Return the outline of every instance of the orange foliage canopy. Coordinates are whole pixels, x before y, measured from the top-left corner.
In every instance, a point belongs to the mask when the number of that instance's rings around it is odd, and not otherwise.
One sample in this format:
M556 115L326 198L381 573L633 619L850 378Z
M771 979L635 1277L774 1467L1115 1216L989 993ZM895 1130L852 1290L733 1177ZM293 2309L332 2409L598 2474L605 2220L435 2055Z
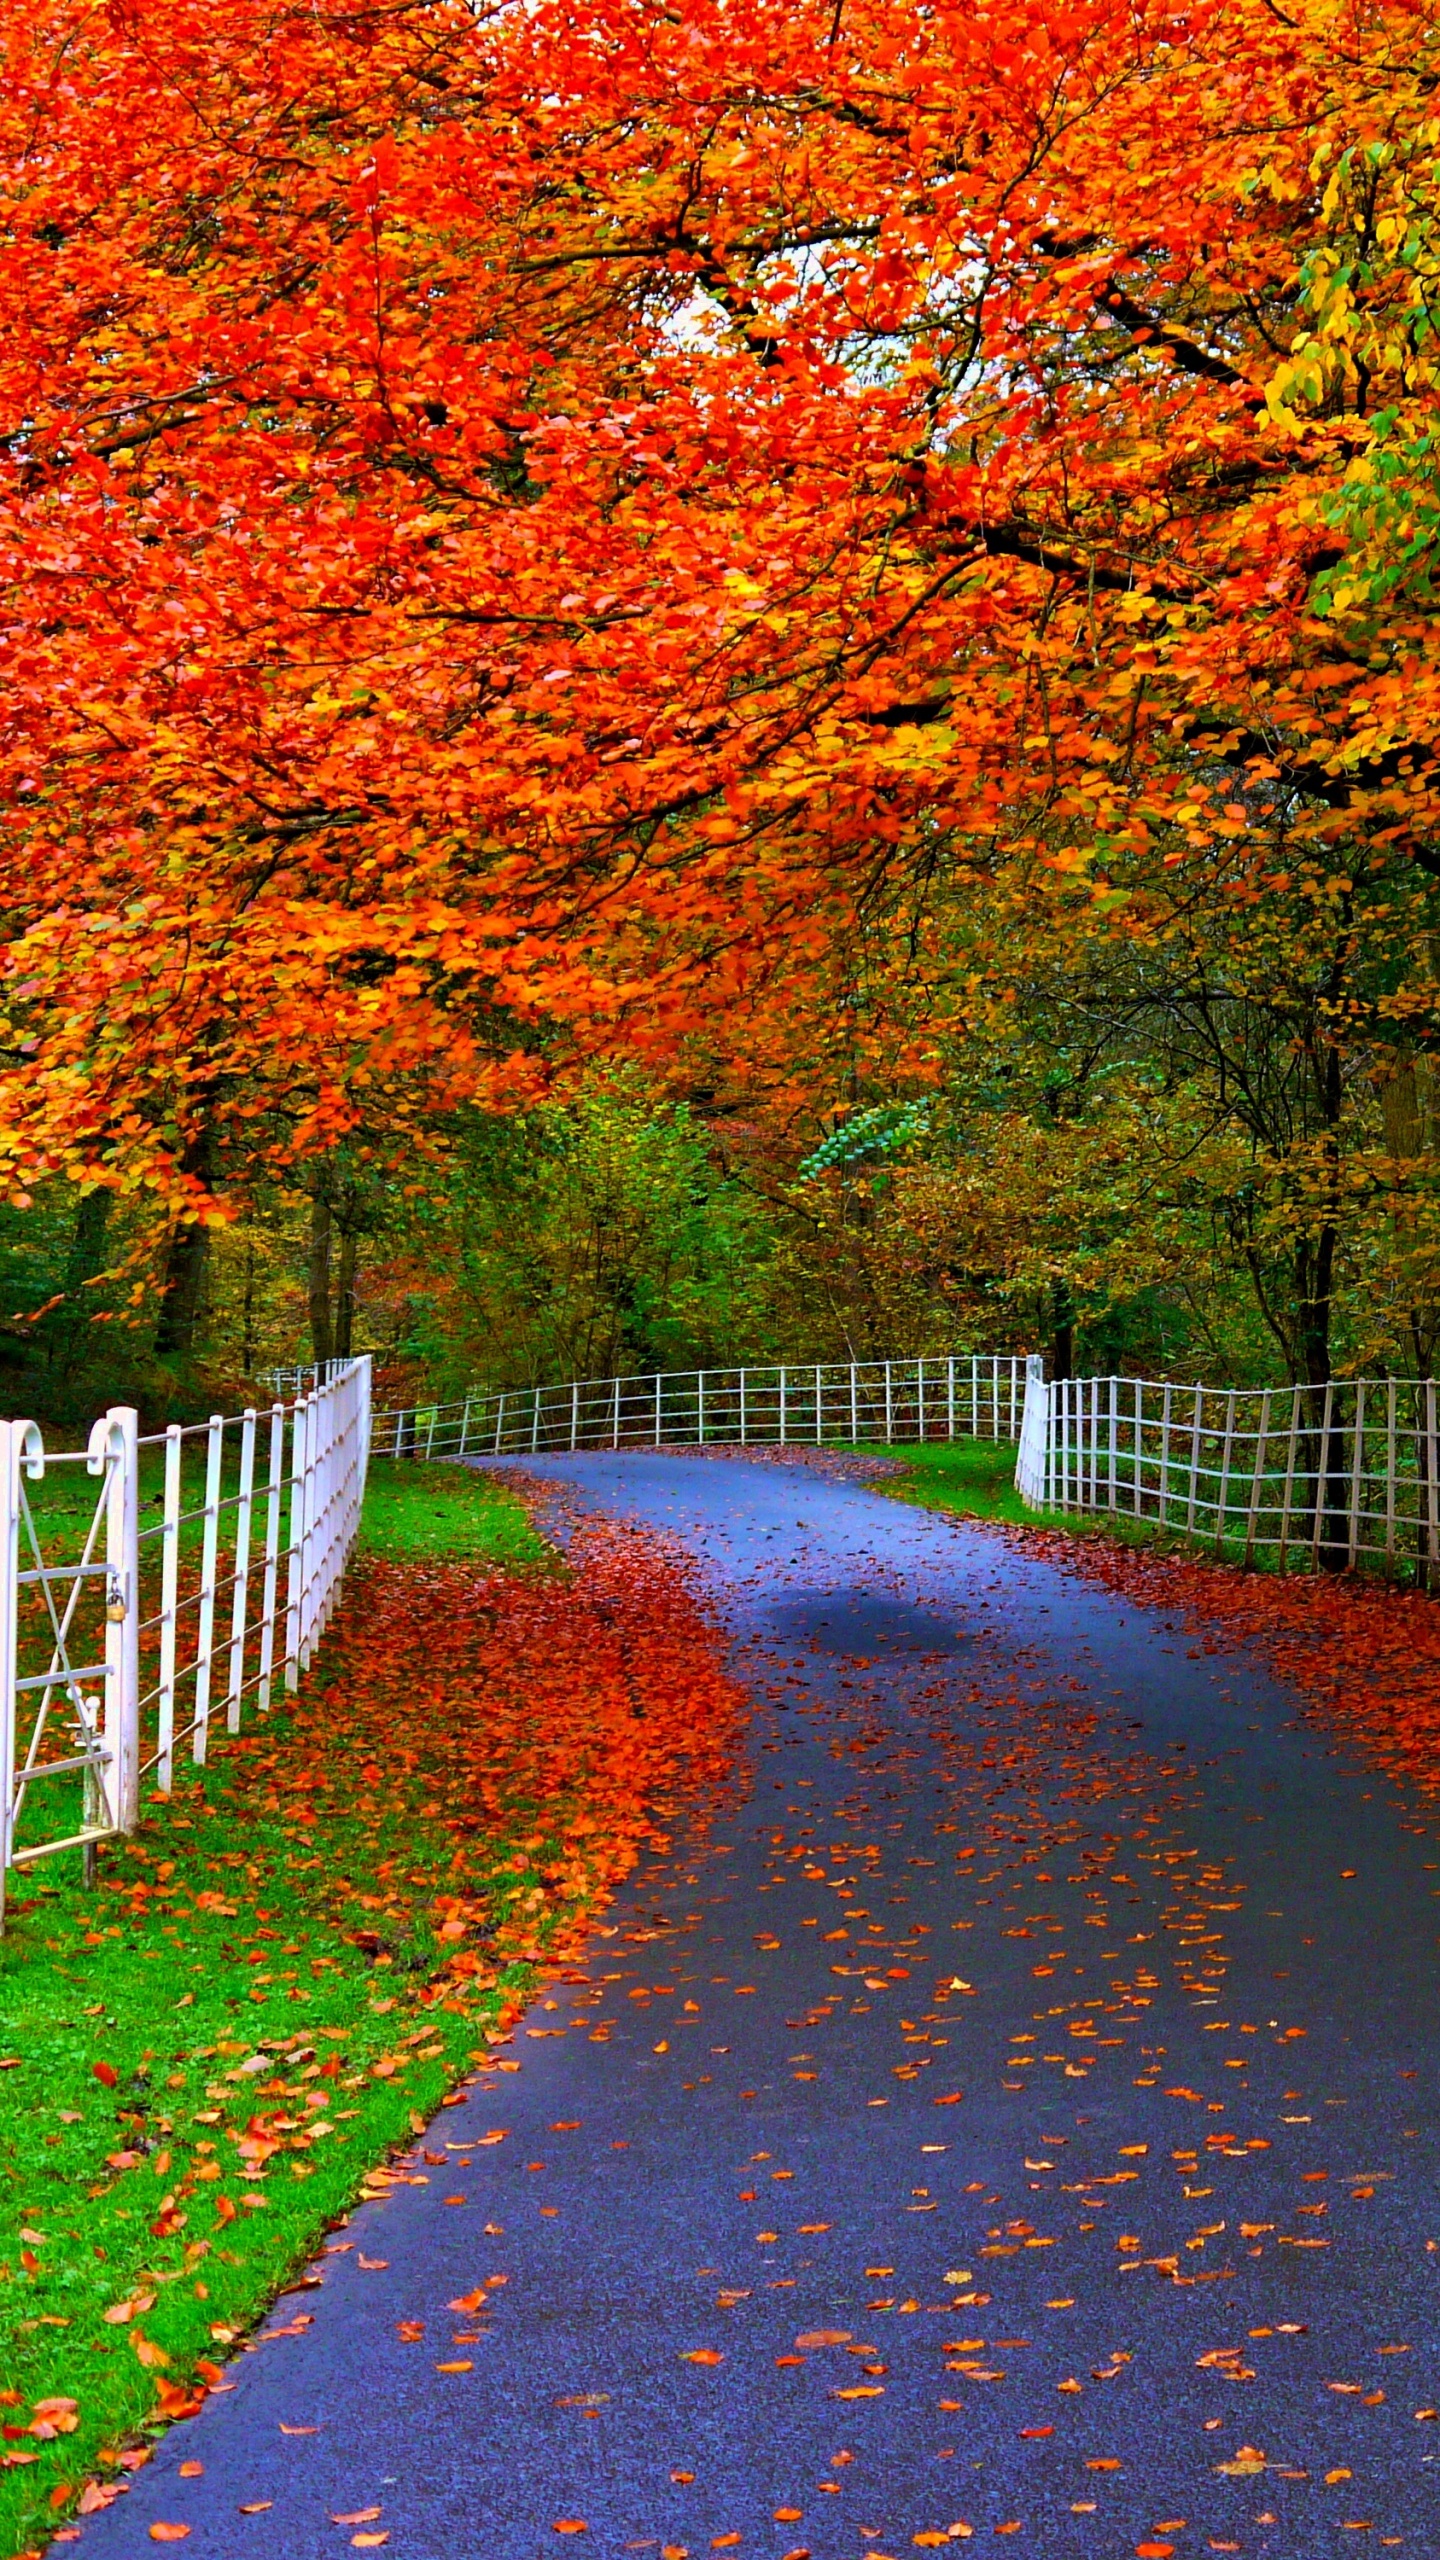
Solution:
M779 12L736 0L472 10L450 0L295 9L288 0L39 0L10 23L0 104L0 637L5 665L0 787L11 969L5 1119L11 1181L57 1167L204 1196L203 1129L245 1154L318 1148L367 1115L527 1092L553 1024L668 1054L693 1034L793 1047L857 916L936 865L1018 860L1111 879L1220 836L1255 837L1257 869L1341 836L1364 862L1434 868L1435 645L1414 577L1389 579L1387 543L1415 543L1408 482L1393 526L1364 493L1427 399L1433 9L1404 0L1089 0L928 9L864 0Z

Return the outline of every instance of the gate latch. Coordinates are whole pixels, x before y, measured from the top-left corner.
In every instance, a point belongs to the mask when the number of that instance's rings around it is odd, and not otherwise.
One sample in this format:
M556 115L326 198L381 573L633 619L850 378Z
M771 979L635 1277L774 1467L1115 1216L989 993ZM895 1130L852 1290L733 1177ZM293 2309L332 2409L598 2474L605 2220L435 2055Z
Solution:
M108 1578L105 1613L107 1622L114 1624L123 1623L128 1613L128 1606L124 1582L120 1573L112 1569Z

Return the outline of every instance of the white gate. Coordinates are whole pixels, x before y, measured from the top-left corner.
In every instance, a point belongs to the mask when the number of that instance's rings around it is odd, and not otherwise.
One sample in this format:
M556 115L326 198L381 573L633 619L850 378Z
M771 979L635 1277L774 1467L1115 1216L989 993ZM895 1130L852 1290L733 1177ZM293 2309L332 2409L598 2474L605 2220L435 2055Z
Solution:
M239 1731L245 1700L267 1709L277 1675L293 1691L333 1610L361 1515L370 1433L370 1361L356 1359L292 1402L140 1438L133 1409L113 1408L93 1426L85 1450L49 1451L33 1421L0 1422L0 1925L7 1872L77 1845L92 1857L96 1842L136 1827L142 1777L169 1792L177 1744L203 1765L212 1717L222 1699L228 1731Z

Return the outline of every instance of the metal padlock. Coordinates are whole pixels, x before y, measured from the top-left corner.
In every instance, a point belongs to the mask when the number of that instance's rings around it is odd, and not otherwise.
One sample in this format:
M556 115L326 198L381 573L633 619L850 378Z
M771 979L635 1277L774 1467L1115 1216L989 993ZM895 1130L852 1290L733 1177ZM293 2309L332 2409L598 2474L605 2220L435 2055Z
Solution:
M127 1615L127 1604L123 1582L119 1573L112 1571L108 1579L105 1614L107 1622L113 1624L123 1623Z

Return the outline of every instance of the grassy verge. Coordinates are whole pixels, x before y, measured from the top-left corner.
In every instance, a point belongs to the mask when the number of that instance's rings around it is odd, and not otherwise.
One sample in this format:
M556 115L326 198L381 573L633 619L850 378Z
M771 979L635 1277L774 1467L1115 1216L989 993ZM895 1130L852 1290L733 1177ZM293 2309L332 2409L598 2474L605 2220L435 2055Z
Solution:
M925 1508L1021 1524L1034 1521L1036 1515L1021 1501L1014 1484L1016 1454L1013 1444L985 1441L957 1441L903 1449L861 1444L857 1454L901 1461L905 1471L877 1478L875 1489Z
M103 1852L99 1889L86 1894L71 1855L24 1873L0 1965L0 2555L35 2551L73 2512L108 2502L156 2429L196 2405L232 2346L350 2204L388 2148L407 2141L524 1999L533 1966L632 1860L666 1776L689 1745L669 1701L679 1647L689 1646L702 1684L706 1638L684 1595L607 1550L578 1574L536 1571L548 1555L510 1492L461 1470L381 1469L367 1504L363 1557L313 1673L286 1708L227 1741L165 1801L148 1799L137 1837ZM647 1691L646 1642L655 1628L654 1682Z
M1013 1485L1016 1453L1013 1444L970 1441L901 1449L875 1446L858 1452L901 1461L905 1472L877 1478L873 1489L929 1509L1015 1525L1075 1539L1097 1539L1170 1557L1214 1554L1214 1538L1204 1540L1153 1519L1137 1519L1122 1512L1068 1513L1036 1510L1024 1503ZM1258 1546L1251 1561L1254 1570L1279 1572L1274 1550ZM1230 1551L1219 1560L1235 1565L1241 1561L1231 1541Z
M556 1561L535 1531L523 1504L499 1477L456 1465L423 1466L381 1458L373 1461L368 1475L361 1548L371 1554L393 1559L444 1553L513 1568Z

